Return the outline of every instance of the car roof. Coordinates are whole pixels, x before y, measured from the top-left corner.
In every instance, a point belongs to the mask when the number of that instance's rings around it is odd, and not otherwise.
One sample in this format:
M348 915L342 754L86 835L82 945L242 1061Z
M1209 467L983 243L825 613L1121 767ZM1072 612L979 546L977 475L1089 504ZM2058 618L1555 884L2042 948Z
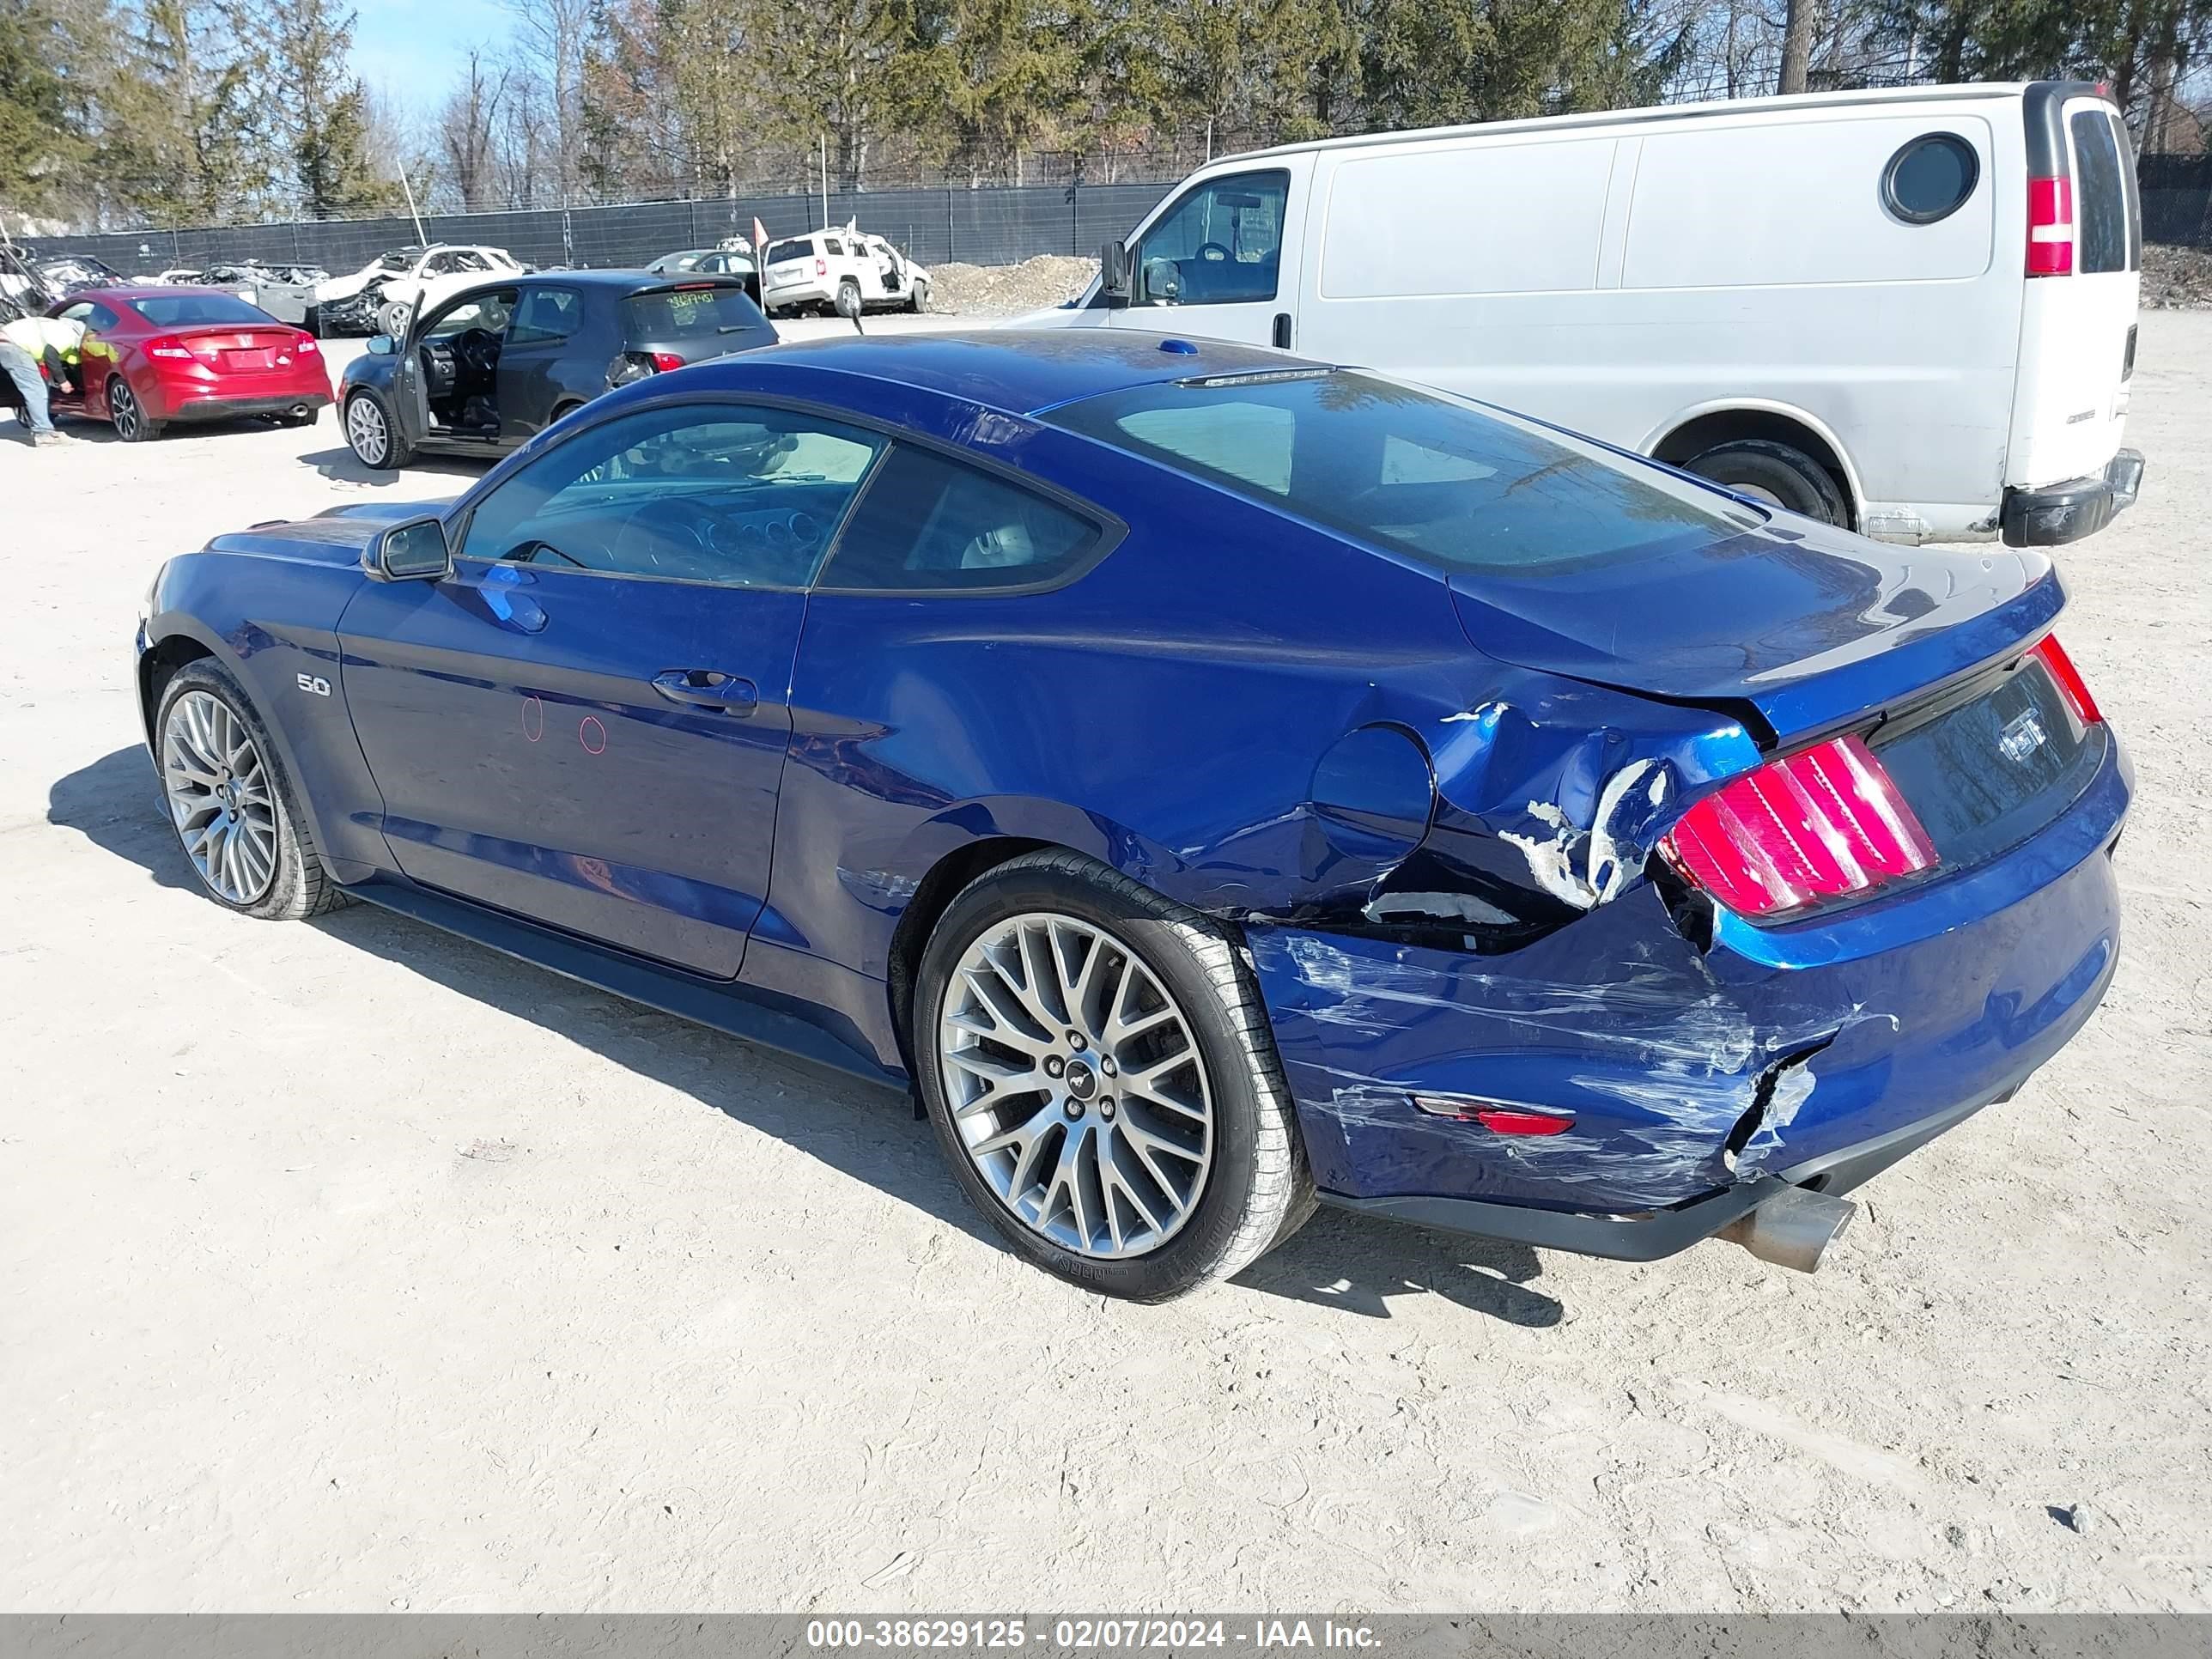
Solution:
M541 270L520 277L509 274L485 280L475 287L507 287L520 283L548 283L588 289L605 289L628 292L648 289L665 289L694 283L741 289L743 284L733 278L722 277L720 274L687 271L656 272L641 268Z
M687 373L702 381L711 376L738 383L750 365L805 368L916 387L1012 414L1035 415L1062 404L1131 387L1204 377L1328 367L1276 350L1176 337L1167 330L1086 329L1002 330L843 337L742 353L698 366Z
M225 287L191 284L118 284L94 289L88 289L71 296L70 302L95 296L103 301L116 300L126 301L201 294L232 298L238 298Z

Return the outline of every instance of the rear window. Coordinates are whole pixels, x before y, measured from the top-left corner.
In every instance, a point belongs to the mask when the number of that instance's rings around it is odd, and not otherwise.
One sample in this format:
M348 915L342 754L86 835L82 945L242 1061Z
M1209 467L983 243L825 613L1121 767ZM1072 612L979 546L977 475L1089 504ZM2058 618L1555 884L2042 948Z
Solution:
M767 326L763 317L739 284L719 285L674 289L632 295L624 301L627 336L633 342L656 342L741 332Z
M812 257L813 252L811 238L783 240L770 244L765 256L766 264L774 264Z
M2101 106L2077 111L2069 120L2076 169L2077 270L2083 275L2132 270L2129 191L2112 120Z
M1686 536L1733 535L1764 522L1759 513L1703 487L1437 392L1355 371L1286 371L1145 386L1077 402L1052 412L1053 422L1280 508L1368 544L1393 550L1442 570L1529 572L1618 558Z
M157 326L235 324L248 325L275 325L275 318L234 295L225 294L182 294L132 300L127 302L137 313Z

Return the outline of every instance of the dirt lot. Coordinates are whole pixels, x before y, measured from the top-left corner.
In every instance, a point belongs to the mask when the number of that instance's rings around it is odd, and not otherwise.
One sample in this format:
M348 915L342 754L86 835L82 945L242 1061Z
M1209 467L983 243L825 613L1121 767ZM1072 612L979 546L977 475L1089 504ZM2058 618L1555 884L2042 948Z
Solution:
M2063 633L2134 755L2142 793L2120 858L2130 913L2120 976L2095 1022L2022 1094L1879 1179L1828 1268L1807 1279L1717 1243L1641 1268L1323 1217L1233 1285L1159 1310L1103 1303L1018 1266L990 1241L901 1104L362 907L309 926L237 921L197 896L155 805L128 685L132 607L159 561L221 529L369 496L450 495L473 472L438 465L377 480L350 462L332 422L36 452L0 437L0 1609L164 1609L2183 1608L2212 1607L2210 1318L2212 1079L2212 314L2146 315L2130 435L2152 458L2143 504L2064 563L2075 599Z

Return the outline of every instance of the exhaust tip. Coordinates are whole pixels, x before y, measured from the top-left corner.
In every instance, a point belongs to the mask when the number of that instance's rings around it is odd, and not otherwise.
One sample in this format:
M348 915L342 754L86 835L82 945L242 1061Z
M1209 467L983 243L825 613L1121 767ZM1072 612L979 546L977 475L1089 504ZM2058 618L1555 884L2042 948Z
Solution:
M1719 1231L1715 1237L1739 1244L1758 1259L1808 1274L1817 1271L1827 1247L1842 1234L1857 1209L1854 1202L1796 1187L1789 1187Z

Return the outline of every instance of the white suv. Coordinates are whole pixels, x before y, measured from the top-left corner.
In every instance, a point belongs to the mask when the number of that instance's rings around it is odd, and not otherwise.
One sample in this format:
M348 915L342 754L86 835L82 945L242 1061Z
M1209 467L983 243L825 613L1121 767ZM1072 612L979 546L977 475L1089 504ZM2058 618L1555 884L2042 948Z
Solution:
M761 258L762 306L769 313L815 307L836 311L842 290L849 290L848 304L854 313L869 309L927 310L929 275L882 237L860 233L851 225L769 243Z

